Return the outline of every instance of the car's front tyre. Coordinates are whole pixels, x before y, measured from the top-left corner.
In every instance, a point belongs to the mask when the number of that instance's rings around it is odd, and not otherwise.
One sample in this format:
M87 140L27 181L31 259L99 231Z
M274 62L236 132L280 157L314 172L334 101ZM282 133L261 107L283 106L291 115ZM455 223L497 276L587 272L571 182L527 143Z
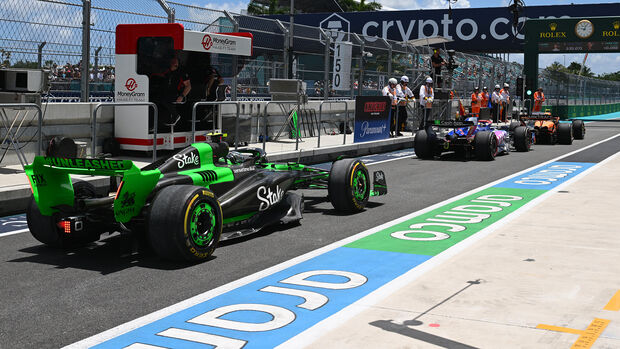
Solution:
M342 212L349 212L349 213L362 211L365 207L369 198L371 189L371 185L369 173L365 165L359 159L343 159L333 163L330 173L328 185L328 194L331 202L335 209Z

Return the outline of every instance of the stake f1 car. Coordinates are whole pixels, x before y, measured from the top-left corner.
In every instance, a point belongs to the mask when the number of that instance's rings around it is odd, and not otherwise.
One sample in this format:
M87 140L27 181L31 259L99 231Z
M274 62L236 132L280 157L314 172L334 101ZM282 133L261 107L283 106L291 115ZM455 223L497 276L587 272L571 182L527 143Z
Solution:
M512 145L517 151L530 151L532 136L527 127L520 126L511 131L506 128L494 128L491 121L485 120L479 120L475 117L468 117L463 122L450 120L446 121L436 120L424 129L417 131L414 140L414 149L418 157L422 159L431 159L442 154L443 152L454 151L458 153L463 153L466 159L470 158L472 154L479 160L493 160L497 155L509 153Z
M556 116L552 116L550 112L542 112L538 113L533 113L530 115L522 114L519 121L512 121L510 125L510 130L523 126L527 127L533 134L535 139L535 144L557 144L555 143L570 145L574 139L584 139L585 135L585 123L581 120L574 120L570 123L560 123L560 118Z
M370 196L383 195L388 192L383 171L374 171L374 188L371 188L369 173L365 165L358 159L344 159L335 161L329 171L296 163L268 163L264 152L259 149L247 149L230 153L226 142L195 143L172 156L139 169L130 160L82 159L69 159L49 157L36 157L32 164L25 168L32 187L33 196L27 211L28 226L33 236L42 243L56 247L73 246L98 240L102 233L115 231L144 234L157 254L167 259L195 261L205 260L213 253L219 241L251 234L269 225L299 221L303 211L303 196L291 191L298 189L327 189L329 199L336 210L349 213L363 211ZM97 197L94 186L82 181L72 184L70 174L83 174L122 177L115 196Z

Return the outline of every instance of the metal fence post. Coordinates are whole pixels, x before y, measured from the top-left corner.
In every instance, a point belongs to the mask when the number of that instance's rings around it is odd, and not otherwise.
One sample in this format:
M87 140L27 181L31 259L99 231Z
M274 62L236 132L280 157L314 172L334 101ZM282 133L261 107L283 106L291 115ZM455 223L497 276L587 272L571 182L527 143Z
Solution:
M166 0L157 0L160 5L166 13L168 17L168 23L174 23L175 21L175 12L174 8L172 8L167 4Z
M38 45L38 54L37 58L38 64L37 66L40 70L42 67L42 52L43 48L46 44L45 40Z
M91 6L91 0L82 0L82 13L83 17L82 20L82 50L81 73L82 74L81 81L81 102L89 102L89 73L90 51L90 28Z
M357 33L353 33L352 36L358 43L360 46L360 56L359 67L360 65L359 72L358 93L359 96L362 96L363 90L364 68L364 54L365 44L363 40L361 40Z
M387 71L389 76L393 75L392 74L392 68L393 50L392 46L386 39L382 38L381 39L387 47L388 48L388 52Z
M232 69L233 75L232 79L231 98L232 101L236 101L237 99L238 71L238 56L233 54L232 59ZM232 22L233 26L233 32L239 32L239 24L232 16L228 11L224 11L225 16Z
M331 39L329 35L321 28L319 28L321 35L325 38L324 47L324 89L323 94L324 100L328 100L329 96L329 82L330 60L330 51Z
M276 20L276 23L282 32L284 36L283 43L283 64L284 62L283 69L283 73L282 77L286 77L287 73L289 69L289 61L288 57L289 51L289 41L288 37L289 33L288 29L284 26L280 20Z

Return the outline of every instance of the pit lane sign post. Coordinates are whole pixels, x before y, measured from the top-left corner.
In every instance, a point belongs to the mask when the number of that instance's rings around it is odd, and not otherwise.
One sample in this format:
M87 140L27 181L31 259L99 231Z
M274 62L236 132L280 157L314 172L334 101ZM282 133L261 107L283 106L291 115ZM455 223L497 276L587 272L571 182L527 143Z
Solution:
M348 42L336 42L334 46L333 75L332 88L337 91L346 91L350 90L350 86L352 49L352 43Z

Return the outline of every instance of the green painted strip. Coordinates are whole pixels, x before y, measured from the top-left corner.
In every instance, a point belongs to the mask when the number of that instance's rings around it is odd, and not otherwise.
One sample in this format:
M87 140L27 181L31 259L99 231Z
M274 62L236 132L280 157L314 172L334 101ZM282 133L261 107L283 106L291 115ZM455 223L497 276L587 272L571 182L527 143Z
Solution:
M546 190L503 188L491 187L431 211L390 227L349 244L346 247L434 256L503 218L545 192Z
M253 212L251 213L250 213L234 217L226 218L223 219L223 223L224 225L230 223L244 220L249 218L255 215L256 213L257 212Z

